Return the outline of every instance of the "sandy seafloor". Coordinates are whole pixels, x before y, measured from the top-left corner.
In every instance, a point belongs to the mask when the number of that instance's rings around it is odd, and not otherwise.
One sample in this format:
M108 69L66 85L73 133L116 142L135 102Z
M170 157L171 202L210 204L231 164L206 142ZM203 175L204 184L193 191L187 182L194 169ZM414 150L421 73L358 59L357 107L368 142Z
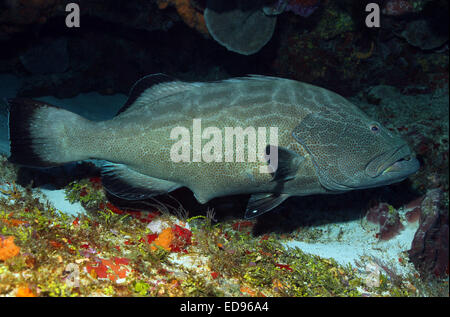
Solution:
M401 274L414 274L415 270L412 264L398 259L405 258L405 251L409 250L419 223L407 223L403 217L404 230L398 235L389 241L381 241L374 236L378 230L377 226L361 225L361 219L336 222L332 221L321 221L322 225L317 226L324 234L312 242L297 241L293 240L285 241L285 245L291 247L299 247L302 251L320 256L324 258L333 258L339 263L345 265L349 264L356 267L356 263L361 261L362 256L374 257L380 260L386 265ZM106 96L94 92L79 95L70 99L58 99L52 96L35 98L67 109L94 120L103 120L113 116L126 100L126 96L122 94ZM41 197L50 201L55 208L73 216L85 212L83 208L79 203L71 204L65 199L64 189L54 190L49 187L39 189L45 197ZM4 74L0 76L0 81L3 85L0 89L0 98L14 97L20 84L16 77ZM9 149L6 116L2 111L0 119L0 150L2 154L8 155ZM401 209L399 215L404 216Z

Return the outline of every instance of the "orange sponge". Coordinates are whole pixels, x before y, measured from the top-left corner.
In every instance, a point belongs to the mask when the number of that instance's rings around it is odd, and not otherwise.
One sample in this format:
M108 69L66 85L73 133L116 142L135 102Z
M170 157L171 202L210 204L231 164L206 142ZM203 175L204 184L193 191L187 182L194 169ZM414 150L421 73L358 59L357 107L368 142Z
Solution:
M161 9L166 9L169 5L174 5L179 15L182 19L189 27L194 28L200 32L205 35L209 34L204 18L203 14L196 9L192 4L190 0L158 0L158 7Z
M15 256L19 254L20 248L14 244L14 238L15 237L11 236L4 239L3 240L0 236L0 261L4 261Z
M17 291L16 297L36 297L36 296L33 292L29 287L20 287Z
M151 246L151 250L155 250L158 248L155 246L159 246L163 248L168 251L170 251L172 242L173 241L175 236L171 228L165 228L153 242L153 245Z

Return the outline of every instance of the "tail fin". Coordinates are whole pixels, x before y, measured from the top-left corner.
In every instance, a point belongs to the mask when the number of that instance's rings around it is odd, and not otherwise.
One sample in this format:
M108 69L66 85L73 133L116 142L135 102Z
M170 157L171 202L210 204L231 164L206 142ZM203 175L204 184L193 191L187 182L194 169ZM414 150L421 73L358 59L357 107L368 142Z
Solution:
M88 158L78 149L71 149L71 141L75 138L76 132L86 128L89 121L69 111L42 102L24 98L8 99L9 109L9 134L11 153L9 161L22 165L37 167L48 167L61 165L73 161L83 160Z

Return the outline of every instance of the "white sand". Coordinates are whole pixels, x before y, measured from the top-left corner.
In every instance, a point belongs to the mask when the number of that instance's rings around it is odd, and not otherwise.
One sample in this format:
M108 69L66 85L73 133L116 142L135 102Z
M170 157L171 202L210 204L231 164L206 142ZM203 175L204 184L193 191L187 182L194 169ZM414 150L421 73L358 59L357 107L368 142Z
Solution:
M65 193L63 189L40 188L41 192L43 193L44 197L39 197L42 202L48 201L54 207L64 213L71 216L76 217L82 214L86 213L86 211L79 202L71 203L65 199Z
M361 259L361 257L373 258L379 260L397 273L402 275L415 272L414 267L409 263L405 252L411 248L411 244L418 226L418 222L412 223L408 223L402 216L404 228L399 234L390 240L386 241L382 241L374 236L379 231L378 226L366 223L362 226L360 221L356 220L342 223L333 223L315 227L315 229L321 229L328 234L322 238L320 237L312 243L292 240L284 242L285 246L293 248L297 247L304 252L320 256L324 258L333 258L338 264L356 266L356 262L363 263L368 262ZM338 232L342 232L340 239L337 241ZM403 215L402 209L399 214ZM332 239L334 235L337 239Z

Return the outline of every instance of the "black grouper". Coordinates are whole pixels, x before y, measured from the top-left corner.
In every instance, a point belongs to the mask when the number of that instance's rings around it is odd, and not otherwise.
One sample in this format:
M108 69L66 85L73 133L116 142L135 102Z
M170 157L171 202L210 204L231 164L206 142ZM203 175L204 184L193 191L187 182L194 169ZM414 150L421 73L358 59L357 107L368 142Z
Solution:
M9 100L9 127L11 146L10 162L35 167L48 167L88 159L107 160L102 170L102 181L106 190L123 199L140 200L170 192L184 186L190 189L201 204L215 197L237 194L251 194L245 217L250 218L271 210L289 197L343 192L386 185L401 181L418 170L419 164L405 141L367 116L359 109L344 98L328 90L288 79L260 76L252 76L213 82L183 82L161 74L145 76L135 84L125 105L113 119L101 122L93 122L73 113L42 102L19 98ZM263 140L264 152L257 160L227 161L222 154L223 143L213 139L228 127L276 128L278 133L276 145ZM202 127L215 127L207 138L204 133L200 142L214 152L213 161L195 160L195 150L189 160L173 160L174 146L178 145L183 150L192 150L190 136L180 141L173 133L177 127L185 127L185 131L194 132L193 122L200 119ZM269 152L276 153L277 164L270 165ZM240 151L251 150L247 143ZM265 166L268 172L261 172Z

